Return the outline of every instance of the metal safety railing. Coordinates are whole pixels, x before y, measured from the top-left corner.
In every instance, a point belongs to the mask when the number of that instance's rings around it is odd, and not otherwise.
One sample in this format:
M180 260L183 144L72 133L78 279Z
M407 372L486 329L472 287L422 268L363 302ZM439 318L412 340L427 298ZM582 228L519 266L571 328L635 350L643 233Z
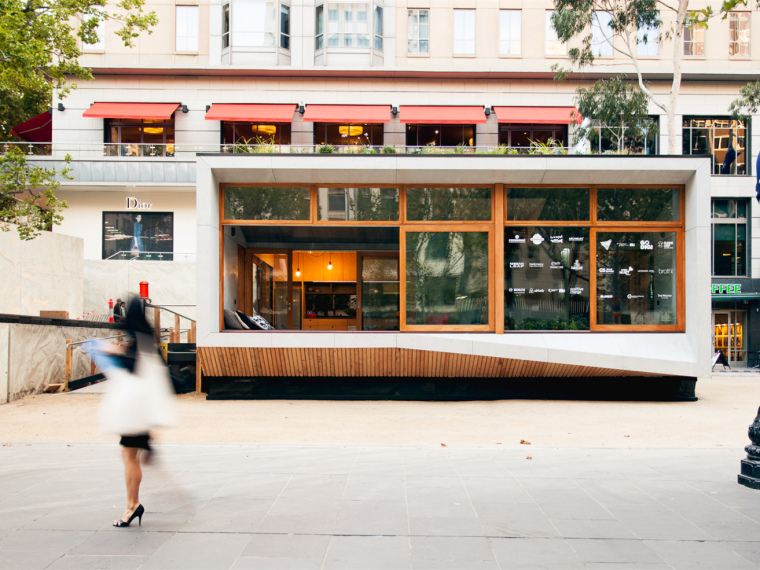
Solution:
M157 342L162 342L163 338L168 335L168 342L173 343L180 343L184 332L186 337L186 342L191 343L196 343L196 320L164 306L150 304L149 302L145 304L146 309L153 308L153 320L154 334ZM161 310L173 315L173 327L161 328ZM195 305L170 305L173 307L195 307ZM181 326L183 319L189 322L184 330Z

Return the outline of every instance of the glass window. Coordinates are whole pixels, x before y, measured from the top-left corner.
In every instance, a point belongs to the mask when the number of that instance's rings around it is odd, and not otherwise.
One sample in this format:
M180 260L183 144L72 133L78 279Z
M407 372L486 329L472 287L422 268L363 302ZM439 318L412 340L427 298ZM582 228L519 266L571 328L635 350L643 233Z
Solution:
M611 26L612 14L609 12L594 12L592 22L592 36L591 45L594 56L601 57L613 57L613 46L612 42L613 36L613 31Z
M310 189L295 187L226 187L224 191L224 219L232 220L310 220Z
M324 6L321 5L316 7L315 24L315 49L318 50L324 48Z
M222 8L223 12L222 25L222 48L229 48L230 42L230 8L229 4L225 4Z
M365 3L329 3L328 8L327 27L325 32L327 37L327 46L337 48L370 48L369 5Z
M500 10L500 37L499 50L501 55L521 55L521 10Z
M419 188L409 187L406 192L407 210L407 220L412 221L491 221L491 188Z
M679 189L621 188L598 188L597 193L597 220L602 221L619 221L623 222L644 221L677 222L680 218L680 208L679 203L680 193Z
M131 260L135 259L161 261L171 261L173 257L173 213L143 212L103 212L103 242L102 255L103 259Z
M289 50L290 48L290 7L286 5L280 5L280 47Z
M547 11L545 18L546 50L546 55L551 57L554 56L567 56L567 50L566 45L560 42L554 29L551 19L554 12L552 11Z
M407 124L406 142L407 146L413 147L434 146L446 146L450 147L465 146L476 146L476 140L475 125L423 124Z
M684 56L704 57L705 51L705 28L693 24L684 26Z
M505 231L505 256L504 260L505 280L505 330L587 330L589 326L589 227L507 227Z
M590 217L590 192L588 188L507 188L507 221L588 221Z
M537 143L548 145L552 144L551 140L562 146L567 146L567 125L535 124L537 125L525 124L513 124L503 123L499 125L499 144L510 147L528 148Z
M425 9L409 9L407 17L407 49L409 55L429 55L429 40L430 36L429 19L429 10Z
M277 22L276 17L277 2L272 2L249 0L233 0L232 29L232 46L237 47L276 47Z
M713 175L742 175L751 174L751 161L747 161L747 156L750 152L748 134L748 125L742 121L729 118L712 118L684 117L683 128L683 154L698 155L713 155Z
M198 6L176 6L176 51L185 52L198 52L198 38L199 34L198 23L198 16L199 10Z
M383 8L380 6L375 6L374 13L374 49L381 51L383 50Z
M408 325L488 325L488 232L406 232L406 321Z
M600 232L596 234L597 276L597 325L677 325L676 273L676 232Z
M659 116L651 116L639 123L610 125L597 123L587 136L590 149L601 154L610 153L619 154L623 153L632 154L641 154L654 155L658 154Z
M400 293L399 282L399 262L397 257L376 257L371 254L363 254L362 259L362 294L361 301L362 323L361 330L399 330Z
M174 156L174 119L167 121L147 119L142 120L120 119L105 119L106 154L110 156Z
M639 57L655 57L659 56L659 26L643 26L638 29L637 37L638 36L637 52Z
M454 49L453 53L456 55L475 55L476 12L474 9L454 9Z
M729 57L750 57L750 13L746 12L730 12L729 17Z
M91 44L83 43L82 47L82 51L87 52L101 52L105 50L105 23L102 19L98 24L95 33L97 38L96 42ZM87 21L93 20L94 16L90 14L84 16L84 20Z
M319 220L354 221L399 221L399 188L318 188L318 196Z
M314 123L314 145L327 144L337 146L349 145L364 146L383 146L384 129L382 124L350 124L342 125L334 123Z
M224 145L249 145L266 144L289 145L291 142L291 123L260 124L245 122L222 121L222 141ZM247 149L239 148L234 150L242 152Z
M716 276L747 276L748 218L748 201L740 199L714 199L712 203L712 226L713 242L712 249L713 267L712 274Z

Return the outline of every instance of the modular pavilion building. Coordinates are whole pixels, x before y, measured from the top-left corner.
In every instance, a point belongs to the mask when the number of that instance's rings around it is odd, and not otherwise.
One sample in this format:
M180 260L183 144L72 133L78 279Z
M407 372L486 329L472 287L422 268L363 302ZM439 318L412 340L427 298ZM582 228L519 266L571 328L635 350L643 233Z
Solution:
M573 147L575 89L601 77L632 69L595 28L595 46L601 66L557 84L550 67L566 60L567 46L557 42L550 25L552 2L474 2L201 0L173 5L146 3L160 18L155 32L127 50L106 26L100 44L86 47L82 61L95 74L51 110L48 165L72 153L75 180L63 183L60 194L70 205L56 231L84 239L85 312L136 290L138 281L149 281L153 302L197 320L198 357L206 388L231 379L282 377L597 377L650 376L692 379L708 374L712 352L721 348L734 365L754 365L759 343L760 247L753 247L758 211L754 196L757 137L751 124L730 119L727 108L741 86L755 79L760 47L749 38L760 17L753 9L685 35L683 77L674 134L658 107L650 106L653 128L633 137L604 129L587 144ZM655 92L666 92L672 77L672 41L639 45L640 62ZM670 134L677 140L678 156L663 155Z

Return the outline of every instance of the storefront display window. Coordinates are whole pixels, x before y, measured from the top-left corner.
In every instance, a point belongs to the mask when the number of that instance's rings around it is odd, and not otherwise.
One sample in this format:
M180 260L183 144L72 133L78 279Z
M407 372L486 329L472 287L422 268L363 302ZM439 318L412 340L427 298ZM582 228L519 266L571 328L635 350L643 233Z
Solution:
M718 276L747 276L747 263L748 201L740 199L714 199L712 203L712 234L713 238L712 251L713 269L712 274Z
M400 293L399 282L399 262L396 256L378 256L366 253L362 258L362 293L361 297L362 317L362 323L361 330L399 330Z
M680 220L680 193L677 189L627 188L598 188L597 193L597 220L602 221L629 222L676 222Z
M489 241L487 232L406 232L406 320L409 325L488 325L488 294L489 274L488 259Z
M456 146L469 147L476 146L475 125L447 124L411 124L407 124L406 143L408 147L438 146L449 147L458 147Z
M677 321L677 237L675 232L643 232L623 231L613 232L599 231L596 235L596 271L597 325L675 325Z
M492 192L491 188L407 188L407 220L412 221L491 221L491 203Z
M507 220L512 221L589 221L590 204L589 199L590 192L588 188L508 188L507 193Z
M365 146L383 146L383 125L370 123L356 124L314 123L314 145L320 145L324 144L336 146L352 145Z
M319 221L397 221L399 217L399 188L318 188L318 195Z
M106 151L109 156L174 156L174 120L132 119L105 119Z
M280 145L287 145L291 144L291 125L288 123L264 124L260 124L248 122L226 121L222 121L222 143L225 145L254 145L264 143Z
M554 141L561 146L567 146L567 125L562 125L540 124L535 125L525 124L513 124L503 123L499 125L499 145L521 148L528 148L532 146L536 143L545 144L551 144L550 141Z
M102 259L171 261L173 257L173 213L139 212L103 212L103 242Z
M310 217L310 189L297 187L226 187L224 194L224 218L230 220L279 220L308 221Z
M505 330L587 330L589 326L589 227L506 227L505 234L504 288L505 300Z
M683 124L683 155L704 155L711 154L713 158L713 167L712 174L717 175L746 175L751 174L751 161L747 161L747 156L752 153L749 147L748 126L744 121L732 119L728 117L720 118L705 118L685 117Z

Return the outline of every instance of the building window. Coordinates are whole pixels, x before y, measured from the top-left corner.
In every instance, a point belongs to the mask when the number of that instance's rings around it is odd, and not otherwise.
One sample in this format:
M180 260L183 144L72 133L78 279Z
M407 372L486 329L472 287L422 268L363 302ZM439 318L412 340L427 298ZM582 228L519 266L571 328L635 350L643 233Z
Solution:
M222 25L222 48L229 48L230 44L230 8L229 4L225 4L222 8L223 12Z
M321 145L323 144L335 146L344 146L348 145L365 146L383 146L383 124L347 124L343 125L334 123L314 123L314 145Z
M596 152L600 154L611 153L619 153L655 155L659 153L658 139L659 127L659 116L650 116L639 124L614 125L596 124L586 137L592 152Z
M476 12L474 9L454 9L454 55L475 55Z
M370 48L369 5L365 3L328 3L327 8L327 24L326 28L327 48Z
M410 147L437 146L451 147L464 146L475 146L476 142L475 125L423 124L407 124L406 141L406 145Z
M700 57L704 57L705 51L705 28L693 24L684 26L684 56Z
M199 30L198 28L199 20L198 18L199 10L198 6L176 6L176 40L175 47L177 52L198 52L198 46Z
M248 122L222 121L222 143L225 145L250 145L265 144L288 145L291 143L291 123L261 124Z
M290 50L290 7L286 5L280 5L280 48Z
M84 43L81 49L85 52L103 52L105 49L105 22L101 19L95 31L97 39L96 43L88 44L90 43ZM86 15L84 18L85 21L89 21L93 19L94 15Z
M533 143L550 144L550 140L560 143L562 147L567 146L567 125L560 125L542 124L538 125L501 123L499 126L499 145L513 147L530 148Z
M750 57L750 13L746 12L731 12L729 16L729 35L730 39L729 48L729 57Z
M611 26L612 14L609 12L594 12L592 24L592 50L595 57L613 57L613 43L612 45L613 31Z
M713 263L712 268L712 276L747 276L748 216L750 209L748 200L738 199L712 199L712 233L713 237L712 250Z
M409 55L429 55L429 34L430 30L429 23L429 10L425 9L409 9L407 19L407 49Z
M747 162L747 155L750 151L748 135L748 125L741 121L728 118L712 118L684 117L683 128L683 155L712 155L713 163L713 175L746 175L751 174L751 162Z
M553 11L547 11L545 18L546 50L546 55L551 57L554 56L566 56L567 52L566 45L559 41L559 40L552 24L552 19Z
M318 50L324 48L324 6L321 5L316 7L315 20L315 49Z
M383 50L383 8L380 6L375 6L374 13L374 49L381 51Z
M638 38L637 53L639 57L659 57L659 26L643 26L638 29Z
M142 120L124 119L105 119L106 148L108 156L174 156L174 120L158 120L146 119Z
M500 10L500 43L499 45L500 55L521 55L521 11L517 10Z
M103 228L102 259L170 261L173 259L173 213L139 212L103 212Z

